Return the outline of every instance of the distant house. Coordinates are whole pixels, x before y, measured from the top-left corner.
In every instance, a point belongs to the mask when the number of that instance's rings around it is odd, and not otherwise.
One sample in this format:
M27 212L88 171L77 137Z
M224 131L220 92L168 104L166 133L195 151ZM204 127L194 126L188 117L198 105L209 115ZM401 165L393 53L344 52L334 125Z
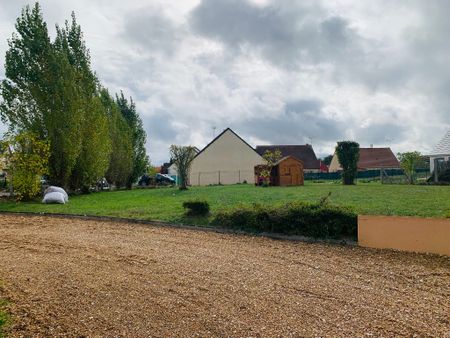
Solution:
M433 172L435 167L437 163L441 162L445 162L450 160L450 131L448 131L440 141L435 146L430 154L428 154L430 159L430 172Z
M231 129L227 128L198 153L191 164L189 180L190 185L230 184L247 182L252 184L254 180L254 166L264 163L263 158L245 141Z
M160 168L159 166L160 170L159 168L159 173L164 174L168 174L169 167L173 164L169 162L165 162Z
M304 172L321 172L321 161L318 160L312 146L308 144L304 145L260 145L256 146L256 150L261 156L268 150L273 152L278 149L281 153L283 157L290 156L294 157L303 162L303 168Z
M376 169L399 169L401 165L390 148L360 148L360 157L358 163L358 170L360 171ZM341 166L337 157L337 154L334 154L331 162L329 168L329 172L336 172L342 170Z

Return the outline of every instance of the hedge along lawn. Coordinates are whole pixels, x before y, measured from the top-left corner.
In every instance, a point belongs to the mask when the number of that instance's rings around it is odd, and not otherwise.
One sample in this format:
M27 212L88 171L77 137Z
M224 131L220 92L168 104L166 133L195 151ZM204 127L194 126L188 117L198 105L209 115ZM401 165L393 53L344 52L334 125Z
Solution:
M229 210L244 205L250 205L254 203L266 204L283 203L291 201L303 201L316 202L331 191L330 203L353 208L359 214L386 215L400 215L430 217L446 217L450 215L450 186L390 185L382 185L378 183L359 183L354 186L344 186L340 184L326 183L311 183L307 182L305 186L295 187L258 187L248 184L221 186L193 187L186 191L180 191L176 188L140 189L93 193L88 195L72 196L68 204L64 205L42 205L40 201L30 202L16 202L4 199L0 200L0 211L61 213L111 216L151 220L158 220L176 222L206 224L207 220L203 218L191 219L184 217L182 202L199 199L208 201L211 207L211 213L221 210Z

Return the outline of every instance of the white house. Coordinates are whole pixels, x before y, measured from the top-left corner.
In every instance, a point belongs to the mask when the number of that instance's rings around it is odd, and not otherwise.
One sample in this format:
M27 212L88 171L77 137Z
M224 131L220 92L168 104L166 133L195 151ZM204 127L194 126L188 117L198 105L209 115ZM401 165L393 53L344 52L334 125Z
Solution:
M250 183L254 183L254 167L265 162L259 153L232 130L227 128L196 155L191 165L190 171L189 182L192 185L229 184L233 184L246 182Z
M430 170L431 174L433 172L435 167L435 163L441 161L449 161L450 159L450 131L448 131L444 136L437 144L433 149L431 153L427 155L430 157Z

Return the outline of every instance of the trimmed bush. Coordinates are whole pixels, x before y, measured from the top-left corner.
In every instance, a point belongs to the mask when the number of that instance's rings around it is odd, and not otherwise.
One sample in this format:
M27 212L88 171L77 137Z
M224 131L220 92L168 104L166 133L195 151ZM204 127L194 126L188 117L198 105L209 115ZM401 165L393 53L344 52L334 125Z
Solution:
M209 205L207 201L185 201L184 203L183 201L183 206L186 210L186 215L189 216L205 216L209 213L210 209Z
M331 206L326 203L306 203L296 202L275 206L264 206L256 204L252 206L246 206L230 211L218 212L211 223L214 225L232 229L248 231L257 233L268 232L302 236L317 238L326 238L339 239L346 238L357 239L357 214L351 210L343 207Z

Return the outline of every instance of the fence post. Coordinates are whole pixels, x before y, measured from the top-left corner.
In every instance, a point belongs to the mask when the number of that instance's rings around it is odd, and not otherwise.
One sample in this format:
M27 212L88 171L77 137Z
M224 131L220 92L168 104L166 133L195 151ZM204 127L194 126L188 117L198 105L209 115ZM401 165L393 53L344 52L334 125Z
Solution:
M239 182L237 183L241 183L240 169L238 172L238 178Z
M221 176L220 173L220 169L218 172L218 184L220 185Z
M435 159L434 160L434 182L437 183L438 183L438 173L439 169L438 166L438 162L437 158Z
M198 184L200 187L200 182L201 182L200 178L201 172L199 172L198 175Z

